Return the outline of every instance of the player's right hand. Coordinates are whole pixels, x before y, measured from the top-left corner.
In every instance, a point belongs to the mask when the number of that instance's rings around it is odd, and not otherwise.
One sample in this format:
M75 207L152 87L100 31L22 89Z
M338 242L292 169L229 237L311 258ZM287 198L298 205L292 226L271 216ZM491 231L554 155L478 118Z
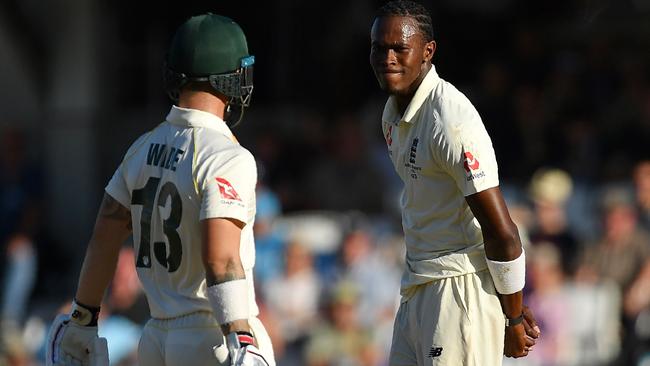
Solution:
M526 334L525 325L521 323L516 325L506 327L505 330L504 355L508 357L518 358L527 356L533 345L535 345L535 340Z
M220 365L229 366L269 366L268 362L265 360L260 351L255 345L254 338L250 333L244 332L232 332L226 336L226 341L221 345L214 348L214 353Z
M46 366L67 366L71 365L94 366L109 366L106 338L98 338L96 326L83 326L71 319L70 315L66 314L61 314L56 317L48 334L46 346Z
M532 338L535 339L539 338L541 332L531 309L524 304L522 308L523 312L524 320L523 322L527 335Z

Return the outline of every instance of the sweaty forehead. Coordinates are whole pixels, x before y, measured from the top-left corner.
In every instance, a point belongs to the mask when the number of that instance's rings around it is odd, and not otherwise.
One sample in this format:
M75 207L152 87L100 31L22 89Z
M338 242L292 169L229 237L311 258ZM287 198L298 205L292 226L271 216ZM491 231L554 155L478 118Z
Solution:
M413 18L402 16L383 16L375 19L371 32L371 40L376 42L387 43L411 43L421 38L420 32Z

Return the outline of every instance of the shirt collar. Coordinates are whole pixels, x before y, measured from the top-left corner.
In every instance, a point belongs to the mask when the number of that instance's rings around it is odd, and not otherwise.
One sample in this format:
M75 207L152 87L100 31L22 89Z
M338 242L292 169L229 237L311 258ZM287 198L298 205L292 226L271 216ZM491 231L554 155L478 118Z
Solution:
M433 64L431 68L427 73L424 79L423 79L406 109L403 116L400 116L395 97L391 96L386 103L382 116L382 120L390 123L397 124L402 121L410 123L430 93L436 86L440 79Z
M201 127L215 130L223 134L232 139L234 136L224 120L211 113L199 110L179 107L174 105L171 109L166 118L166 121L174 125L177 125L183 127Z

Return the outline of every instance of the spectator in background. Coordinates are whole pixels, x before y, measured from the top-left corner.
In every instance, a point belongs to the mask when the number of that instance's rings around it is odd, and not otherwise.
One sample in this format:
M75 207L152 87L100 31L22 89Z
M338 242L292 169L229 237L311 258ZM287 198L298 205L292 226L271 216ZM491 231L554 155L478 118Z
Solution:
M552 243L539 243L527 251L529 279L527 283L529 305L533 310L544 335L538 339L535 349L524 361L504 358L503 366L525 365L530 366L575 366L608 365L616 356L620 348L620 302L618 289L611 284L588 283L584 282L573 283L565 274L562 268L561 251Z
M604 234L602 240L594 246L587 249L582 260L579 275L583 278L590 278L602 280L611 280L618 284L624 293L624 299L629 295L628 291L635 286L637 282L643 280L644 268L650 264L650 235L638 226L638 219L632 198L628 192L620 189L607 191L603 199L604 211ZM627 317L634 317L636 312L627 312Z
M108 349L111 365L122 365L127 366L136 365L137 347L142 331L143 324L149 319L149 309L135 267L135 255L132 247L123 247L119 253L115 272L106 304L103 308L105 315L99 329L99 336L104 337L108 340Z
M538 340L535 351L530 354L525 363L528 366L550 366L605 365L614 358L620 348L619 322L620 306L619 293L616 287L610 284L582 283L571 283L562 268L561 252L554 244L541 242L528 251L529 275L529 302L544 333ZM508 360L504 365L518 364Z
M374 334L376 344L383 345L378 351L381 357L387 357L391 342L392 328L400 299L399 294L401 271L399 266L402 254L403 242L396 243L401 250L396 251L388 247L379 247L374 236L367 230L363 228L357 228L345 236L341 244L338 261L324 276L326 284L336 285L342 282L348 282L355 286L359 295L357 307L358 320L363 327L371 327L376 330ZM394 244L390 241L386 246Z
M386 362L378 357L379 353L372 341L372 330L362 327L358 320L358 307L359 295L358 288L350 282L339 282L329 293L326 301L328 321L313 329L306 350L306 365L311 366L373 366Z
M535 351L530 354L526 360L526 365L561 365L572 351L570 342L571 338L570 328L571 320L571 315L568 311L568 303L570 299L566 291L564 274L562 264L561 253L555 244L539 242L533 248L529 249L528 258L529 289L528 302L536 317L537 321L545 336L539 338L535 347Z
M121 316L136 324L144 324L149 318L149 311L148 304L135 268L135 255L133 247L123 247L119 253L115 274L111 284L107 302L112 314Z
M613 281L621 289L623 308L623 322L625 333L623 344L625 348L621 351L619 365L627 365L632 363L639 343L634 328L634 323L638 315L650 302L650 295L648 291L650 284L650 235L638 226L638 216L636 212L632 195L627 190L617 189L611 189L605 193L603 200L604 214L604 235L600 242L586 250L576 278L583 281Z
M279 331L285 343L285 353L279 360L279 364L286 365L301 365L302 348L306 337L312 326L316 323L318 314L318 304L321 288L320 280L314 269L312 255L306 247L296 240L287 245L285 258L286 262L285 273L281 276L271 280L262 288L266 306L273 316L281 321L279 325Z
M529 188L529 193L534 204L535 224L529 233L530 243L534 246L540 243L547 243L553 245L559 250L563 271L567 274L573 273L579 244L569 229L566 211L566 203L572 193L573 185L571 177L564 171L557 169L540 169L533 175Z
M323 156L321 160L313 165L308 175L306 186L308 199L312 202L311 208L331 210L358 210L368 213L380 213L382 209L383 197L383 186L380 173L368 162L370 159L368 145L359 121L349 115L343 115L333 127L328 141L329 152Z
M102 304L102 311L99 315L100 326L98 335L108 340L108 349L110 365L127 366L133 366L137 365L136 357L138 342L142 332L143 325L149 318L149 308L135 268L135 256L133 247L122 247L119 252L115 273L108 292ZM71 308L71 299L64 301L57 312L69 312ZM44 339L39 351L41 360L45 357L45 351L46 343Z
M274 219L281 214L281 204L276 194L259 181L256 190L256 214L253 229L255 237L256 257L256 264L254 268L255 277L258 282L258 287L263 287L267 281L282 274L283 266L283 256L285 249L285 241L283 237L273 230L272 224Z
M21 131L14 129L8 129L3 131L0 143L0 271L2 303L0 323L2 327L1 332L17 332L22 321L33 288L37 270L37 251L34 243L40 232L40 219L42 195L42 181L39 170L32 164L28 162L25 149L25 137Z
M646 230L650 231L650 160L643 160L635 165L633 177L636 193L636 201L640 216L639 219L641 226Z
M360 322L365 326L386 322L392 325L399 302L399 291L401 272L394 259L384 257L376 246L373 236L367 231L359 228L346 235L341 245L338 264L326 275L326 283L335 285L343 280L355 285L359 291L358 312Z

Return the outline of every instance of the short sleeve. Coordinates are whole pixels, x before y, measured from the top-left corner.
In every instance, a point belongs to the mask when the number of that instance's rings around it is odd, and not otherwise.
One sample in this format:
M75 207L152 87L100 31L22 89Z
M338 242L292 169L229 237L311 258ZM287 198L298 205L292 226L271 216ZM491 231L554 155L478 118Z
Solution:
M241 150L224 159L220 159L213 155L206 160L201 168L205 173L201 174L198 182L201 198L200 219L217 218L232 218L247 223L254 212L255 190L257 179L257 171L254 158L249 152Z
M126 175L126 171L129 160L148 139L151 133L147 132L134 141L127 151L121 163L114 173L111 179L105 188L105 192L118 201L123 207L130 209L131 201L131 195L127 184Z
M451 121L452 127L441 128L438 135L434 134L434 151L438 150L438 158L442 166L451 176L465 197L499 185L497 161L491 140L478 114L472 107L471 111L458 115L461 120Z
M131 201L129 192L123 172L123 168L124 164L122 163L117 169L114 173L112 177L109 182L105 188L105 192L120 203L123 206L130 209L130 203Z

